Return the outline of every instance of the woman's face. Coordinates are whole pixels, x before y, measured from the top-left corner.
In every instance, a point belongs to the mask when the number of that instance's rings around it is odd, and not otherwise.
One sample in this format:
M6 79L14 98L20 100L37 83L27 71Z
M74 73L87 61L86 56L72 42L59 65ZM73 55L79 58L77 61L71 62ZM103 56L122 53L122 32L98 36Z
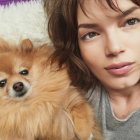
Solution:
M91 70L96 77L102 82L106 88L110 89L121 90L130 87L134 85L139 81L140 77L140 8L129 0L114 0L117 4L121 11L117 11L117 12L113 10L103 1L104 6L100 4L97 0L84 0L84 9L86 12L86 16L83 12L79 5L77 15L78 13L78 38L81 54L84 60L87 65Z

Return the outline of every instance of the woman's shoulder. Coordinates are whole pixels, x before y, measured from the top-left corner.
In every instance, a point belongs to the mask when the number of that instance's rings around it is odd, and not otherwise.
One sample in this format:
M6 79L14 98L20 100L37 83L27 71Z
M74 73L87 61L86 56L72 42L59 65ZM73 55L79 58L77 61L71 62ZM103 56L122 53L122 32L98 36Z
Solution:
M91 106L95 111L97 116L101 116L103 110L104 112L105 108L105 107L109 107L109 102L107 96L107 94L105 90L102 86L98 86L95 88L91 89L87 92L86 97Z

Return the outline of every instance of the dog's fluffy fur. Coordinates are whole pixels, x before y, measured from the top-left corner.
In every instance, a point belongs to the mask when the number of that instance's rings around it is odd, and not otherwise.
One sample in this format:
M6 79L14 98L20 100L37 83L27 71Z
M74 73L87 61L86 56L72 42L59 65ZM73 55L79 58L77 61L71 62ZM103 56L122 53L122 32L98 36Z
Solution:
M102 139L94 117L93 112L88 104L84 98L80 93L81 91L77 90L75 87L71 86L68 74L66 68L59 70L58 69L57 63L51 65L49 59L48 59L53 51L52 48L45 45L41 47L33 48L32 43L28 40L24 40L19 47L11 47L5 43L0 44L0 106L0 138L3 140L69 140L89 140L92 133L93 134L94 140L98 140Z

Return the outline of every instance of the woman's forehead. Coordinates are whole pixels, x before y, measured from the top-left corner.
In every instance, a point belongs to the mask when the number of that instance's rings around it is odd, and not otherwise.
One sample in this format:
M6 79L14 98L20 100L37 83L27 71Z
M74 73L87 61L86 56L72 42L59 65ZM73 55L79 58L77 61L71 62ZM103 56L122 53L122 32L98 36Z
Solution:
M114 2L114 4L118 10L112 9L112 7L108 5L108 4L106 0L102 1L104 0L80 0L80 2L78 6L78 17L81 13L81 12L85 14L86 16L91 17L98 17L102 15L106 15L108 17L113 17L119 13L122 14L120 13L124 12L132 7L136 6L138 5L136 5L130 0L116 0L111 2Z
M115 10L119 9L118 10L122 9L126 9L124 8L132 4L133 3L134 4L133 0L78 0L78 3L82 9L89 9L89 5L90 6L94 8L97 4L97 6L102 8L105 9L109 9L110 8Z
M78 0L78 2L81 6L82 7L83 7L84 9L85 5L93 3L91 4L97 4L99 6L104 7L111 6L109 7L113 6L112 7L117 5L117 1L119 0Z

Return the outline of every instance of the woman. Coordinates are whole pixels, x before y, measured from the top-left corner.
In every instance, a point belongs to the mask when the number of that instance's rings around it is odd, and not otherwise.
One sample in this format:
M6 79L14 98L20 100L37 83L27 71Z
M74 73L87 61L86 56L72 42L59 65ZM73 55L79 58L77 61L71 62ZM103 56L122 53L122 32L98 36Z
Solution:
M49 24L48 28L50 37L56 49L54 56L54 61L59 58L60 64L60 68L64 63L67 65L72 82L72 84L89 92L87 95L89 101L95 109L104 134L107 140L139 140L140 138L140 88L140 38L139 40L140 32L140 0L58 0L45 0L45 6L49 19Z

